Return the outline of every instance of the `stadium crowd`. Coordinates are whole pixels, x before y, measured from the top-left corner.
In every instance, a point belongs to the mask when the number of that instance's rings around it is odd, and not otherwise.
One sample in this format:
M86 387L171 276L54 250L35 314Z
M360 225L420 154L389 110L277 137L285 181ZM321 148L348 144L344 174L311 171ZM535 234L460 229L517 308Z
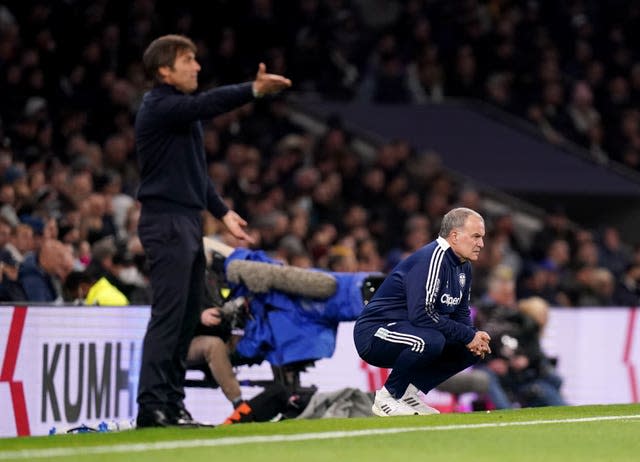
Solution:
M140 60L144 46L161 33L184 33L195 39L203 67L199 77L202 88L251 79L258 62L264 61L269 71L291 77L295 91L346 100L419 103L452 98L480 98L538 126L551 143L577 142L602 161L617 161L640 170L640 59L632 44L639 43L640 2L547 2L406 0L398 2L333 0L213 2L213 14L206 14L202 2L137 0L128 3L97 0L90 2L22 2L0 7L0 238L2 273L0 296L3 301L69 302L77 299L79 282L94 283L104 278L136 305L150 302L143 252L136 232L140 205L134 200L138 179L132 126L145 85ZM509 212L495 216L483 210L483 197L472 185L460 183L444 170L437 154L416 152L405 140L394 140L378 146L374 160L365 161L351 143L353 137L338 118L328 119L325 133L316 137L289 121L286 97L269 97L205 123L204 132L210 175L228 204L248 221L257 247L290 264L342 271L388 271L402 258L433 239L445 212L455 205L478 209L487 219L487 246L474 270L474 298L482 300L491 273L499 264L510 267L518 298L540 296L553 306L593 306L636 305L640 296L640 249L624 244L615 226L592 230L574 226L562 208L549 211L543 229L524 241ZM205 234L238 246L213 217L207 216Z

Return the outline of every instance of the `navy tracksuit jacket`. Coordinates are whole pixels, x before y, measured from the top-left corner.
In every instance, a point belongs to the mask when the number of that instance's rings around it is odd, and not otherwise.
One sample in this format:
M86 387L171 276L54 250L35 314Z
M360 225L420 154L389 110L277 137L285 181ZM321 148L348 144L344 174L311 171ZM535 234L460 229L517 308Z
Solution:
M400 398L410 382L425 393L457 372L466 368L477 360L465 347L473 339L476 331L472 324L469 306L471 279L471 266L469 262L462 262L455 254L445 239L439 237L399 263L386 278L356 321L354 329L354 341L359 354L367 362L375 366L393 369L385 386L396 398Z

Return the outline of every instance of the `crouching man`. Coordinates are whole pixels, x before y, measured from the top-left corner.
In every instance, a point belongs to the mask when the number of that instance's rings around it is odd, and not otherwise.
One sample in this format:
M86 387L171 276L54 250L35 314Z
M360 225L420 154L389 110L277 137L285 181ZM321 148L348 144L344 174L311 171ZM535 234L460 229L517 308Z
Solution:
M376 392L372 412L378 416L421 415L439 413L420 400L418 392L427 393L448 378L472 365L481 357L490 352L488 333L473 328L469 307L471 279L471 261L476 261L484 245L483 238L485 234L484 219L476 212L467 208L457 208L450 211L443 217L439 237L399 263L385 279L357 319L354 329L355 346L361 358L373 366L393 369L384 386Z

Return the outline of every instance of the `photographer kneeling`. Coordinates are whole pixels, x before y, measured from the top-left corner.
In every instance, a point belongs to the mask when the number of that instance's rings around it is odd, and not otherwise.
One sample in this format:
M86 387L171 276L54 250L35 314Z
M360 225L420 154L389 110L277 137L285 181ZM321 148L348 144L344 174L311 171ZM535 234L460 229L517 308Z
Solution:
M236 409L244 403L239 383L234 372L230 357L240 337L233 334L234 317L245 305L245 299L241 297L232 300L219 307L209 307L204 309L200 316L200 323L190 344L187 356L187 363L189 367L198 366L206 363L213 377L220 387L224 395Z

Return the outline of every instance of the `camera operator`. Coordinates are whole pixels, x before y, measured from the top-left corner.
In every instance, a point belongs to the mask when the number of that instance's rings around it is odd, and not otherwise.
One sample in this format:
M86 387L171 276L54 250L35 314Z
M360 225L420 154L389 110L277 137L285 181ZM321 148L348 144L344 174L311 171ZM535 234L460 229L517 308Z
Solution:
M490 383L488 393L493 405L499 409L519 406L523 407L556 406L566 404L560 392L562 380L555 370L552 359L546 355L540 342L540 332L543 326L533 317L524 310L520 310L515 295L515 285L512 269L501 265L494 269L488 280L488 292L477 306L476 325L490 334L492 341L490 345L493 354L482 360L476 367L489 373ZM527 299L522 301L528 303L533 300ZM549 305L545 305L542 310L547 310Z
M206 363L213 377L220 387L224 395L231 403L235 409L245 402L231 362L231 356L240 337L234 334L234 330L240 328L247 310L247 303L245 297L239 297L224 303L217 303L221 306L206 307L200 314L200 323L197 327L194 337L190 343L187 355L187 366L196 366Z

